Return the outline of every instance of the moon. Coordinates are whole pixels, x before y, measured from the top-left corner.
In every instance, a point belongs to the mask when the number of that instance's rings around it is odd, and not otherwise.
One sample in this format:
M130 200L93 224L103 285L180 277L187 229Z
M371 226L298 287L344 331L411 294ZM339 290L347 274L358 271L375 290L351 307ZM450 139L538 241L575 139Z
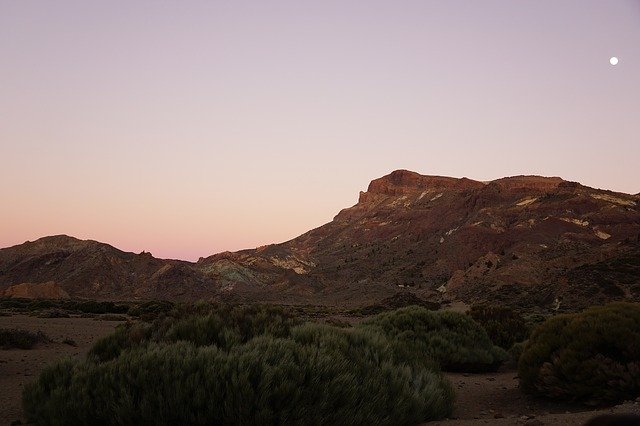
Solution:
M619 61L617 57L613 56L615 57L611 57L609 61L611 65L617 65Z

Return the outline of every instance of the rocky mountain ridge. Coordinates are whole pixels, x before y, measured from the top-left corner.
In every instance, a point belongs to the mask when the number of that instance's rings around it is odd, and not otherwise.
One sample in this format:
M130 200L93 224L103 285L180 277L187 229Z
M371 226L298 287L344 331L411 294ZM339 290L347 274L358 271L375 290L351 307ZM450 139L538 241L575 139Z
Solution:
M54 282L71 296L117 298L213 298L291 303L361 305L384 299L398 292L409 292L427 300L472 302L484 300L515 305L578 308L585 305L617 299L640 300L640 196L595 189L556 177L518 176L483 182L465 178L427 176L400 169L371 182L354 206L341 210L332 221L287 242L244 251L219 253L194 263L156 259L148 254L124 253L110 246L55 236L0 251L0 292L14 284Z

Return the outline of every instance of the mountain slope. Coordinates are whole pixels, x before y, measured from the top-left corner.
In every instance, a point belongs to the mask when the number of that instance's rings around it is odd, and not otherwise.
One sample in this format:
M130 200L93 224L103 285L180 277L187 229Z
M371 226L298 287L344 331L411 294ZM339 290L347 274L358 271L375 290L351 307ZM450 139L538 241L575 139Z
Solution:
M632 264L639 258L640 218L639 197L594 189L557 178L518 176L485 183L471 180L422 175L404 170L399 170L372 182L353 207L342 210L331 222L285 243L234 254L233 260L242 265L267 264L285 265L296 274L289 287L284 276L272 277L270 284L285 292L300 293L301 281L306 292L337 302L374 300L397 291L414 291L426 297L471 301L486 299L530 306L535 305L552 306L557 298L560 302L576 307L592 302L624 297L637 299L640 295L640 275L637 269L629 269L622 276L590 281L589 267L596 268L603 262L629 259ZM219 260L215 256L200 263L214 266Z
M24 294L28 294L35 284L47 283L74 297L131 299L138 298L189 298L216 293L213 281L202 274L186 262L156 259L148 253L134 254L121 251L109 245L93 241L85 241L62 235L42 238L36 241L0 250L0 295L3 291L12 293L16 284L23 284Z
M419 174L400 169L371 182L366 192L361 192L358 203L341 211L333 220L290 241L249 250L220 253L194 263L156 259L149 254L126 253L104 244L59 236L0 250L0 293L12 284L52 282L71 296L110 298L219 298L240 300L349 305L365 305L401 292L410 292L431 300L472 302L483 300L532 307L564 306L574 308L615 299L640 299L640 196L594 189L556 177L518 176L487 182Z

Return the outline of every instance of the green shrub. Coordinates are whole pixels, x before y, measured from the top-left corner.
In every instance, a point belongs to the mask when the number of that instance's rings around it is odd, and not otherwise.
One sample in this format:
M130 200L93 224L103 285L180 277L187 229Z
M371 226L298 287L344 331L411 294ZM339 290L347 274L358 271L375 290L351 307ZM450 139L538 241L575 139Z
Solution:
M152 320L156 318L173 310L175 306L172 302L166 301L147 301L131 307L126 311L129 315L139 317L144 320Z
M0 309L14 310L21 311L27 310L28 307L31 302L31 299L13 298L0 298Z
M155 320L151 323L126 324L118 327L114 333L99 340L90 351L90 355L95 357L100 361L106 361L115 358L125 349L153 342L168 342L186 341L198 346L214 345L226 349L248 341L255 336L268 335L275 337L287 337L291 327L300 322L280 307L255 305L243 306L231 306L221 305L207 315L192 315L185 318L178 319L170 317L162 317Z
M399 364L404 364L414 368L421 369L425 368L434 371L439 371L439 366L435 361L427 357L406 356L407 352L400 349L396 341L390 340L380 333L366 328L353 328L345 329L323 324L306 323L291 330L290 339L299 344L316 346L328 351L336 351L352 359L356 359L378 363L383 360Z
M55 301L43 299L35 299L37 300L30 301L30 302L26 308L27 310L31 311L56 308L60 303L59 301Z
M124 315L110 314L103 314L96 318L102 321L118 321L120 322L127 321L127 317L123 316Z
M525 341L530 333L523 316L509 308L504 306L482 305L473 305L468 313L473 319L485 329L489 337L494 344L504 349L510 349L515 343Z
M40 318L69 318L70 316L67 312L62 310L56 309L49 309L51 310L46 310L42 312L37 316Z
M127 323L118 325L113 333L98 340L89 351L88 356L93 359L102 362L117 358L121 354L123 350L133 347L143 345L149 340L151 333L151 325L143 323Z
M527 343L527 341L523 341L525 342L520 342L514 343L508 352L512 366L517 366L520 358L522 354Z
M39 331L35 333L26 330L14 329L0 329L0 349L32 349L36 344L49 342L51 340L45 334Z
M69 308L85 313L100 314L123 314L128 312L129 306L122 304L117 304L113 302L109 301L77 301L69 304Z
M194 315L177 321L168 329L163 339L170 341L186 341L191 342L198 346L215 345L226 348L246 342L252 338L261 335L268 335L276 337L287 337L291 327L300 322L280 307L266 305L239 305L237 306L221 306L210 314L203 316Z
M226 351L214 346L197 346L184 342L165 345L152 344L147 347L125 351L117 358L109 362L95 363L88 360L74 364L69 359L47 368L35 383L27 385L23 393L23 405L29 420L39 424L193 424L345 424L411 424L444 417L450 413L452 402L450 387L435 373L425 369L417 370L382 359L378 360L353 358L329 346L298 343L294 340L262 336Z
M614 403L640 395L640 305L628 303L614 303L604 306L591 308L581 313L559 315L551 318L534 330L520 358L518 370L521 388L528 393L559 399L582 402L588 405L601 405Z
M474 372L495 370L509 357L504 350L492 344L485 330L466 315L448 311L440 311L434 312L424 308L413 306L386 313L380 314L360 324L359 326L378 332L390 339L399 359L414 359L418 360L427 358L434 359L444 370Z

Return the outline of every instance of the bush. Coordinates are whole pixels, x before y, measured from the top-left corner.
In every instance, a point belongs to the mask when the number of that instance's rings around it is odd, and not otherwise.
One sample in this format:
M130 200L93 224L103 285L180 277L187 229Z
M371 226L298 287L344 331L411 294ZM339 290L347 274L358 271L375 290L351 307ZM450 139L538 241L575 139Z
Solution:
M173 310L175 306L172 302L166 301L147 301L149 302L144 302L136 306L132 306L125 312L132 316L139 317L144 320L152 320L156 318Z
M598 405L611 404L637 397L640 393L640 305L628 303L613 303L605 306L591 308L581 313L559 315L551 318L534 330L520 358L518 369L521 387L525 392L557 399L582 402L588 405Z
M307 323L291 330L290 338L298 344L316 346L328 351L336 351L353 359L357 359L374 363L379 363L384 360L398 364L402 364L419 369L427 369L438 372L440 368L435 361L428 357L407 356L408 352L401 349L396 342L377 332L366 328L357 328L343 329L328 325Z
M43 299L39 299L31 301L30 301L26 308L27 310L31 311L56 308L60 303L59 301L55 301Z
M0 309L15 310L22 311L27 309L31 301L30 299L14 298L0 298Z
M70 318L69 314L65 311L64 311L57 309L49 309L51 310L46 310L42 312L37 316L40 318Z
M148 324L140 323L125 323L117 326L113 333L98 340L89 351L88 357L100 362L107 361L119 357L123 350L133 347L141 345L148 340L151 334L151 328Z
M162 317L157 319L150 324L140 323L134 324L130 323L117 327L116 332L99 340L90 351L90 355L95 357L100 361L106 361L115 358L125 349L153 342L169 342L186 341L198 346L214 345L226 349L247 342L252 338L261 335L269 335L275 337L287 337L292 326L296 325L300 322L280 307L255 305L245 306L226 306L222 305L207 315L194 315L180 319L169 317Z
M411 359L418 360L429 358L438 363L443 370L454 371L477 372L494 370L509 357L504 350L492 344L485 330L466 315L448 311L431 312L427 309L413 306L386 313L380 314L364 322L358 326L378 332L390 339L398 358L407 360Z
M113 302L109 301L75 301L69 304L69 309L74 309L83 313L100 314L124 314L129 310L129 306L122 304L117 304Z
M103 321L116 321L120 322L127 321L127 317L123 316L124 315L110 314L102 314L104 315L100 315L97 319Z
M165 345L152 344L147 347L125 351L117 358L105 363L63 361L45 370L37 381L27 386L23 393L23 404L29 420L39 424L244 424L411 424L444 417L450 413L452 400L450 389L435 372L394 364L385 359L378 360L353 358L329 345L300 344L294 340L262 336L226 351L214 346L197 346L184 342Z
M515 343L524 341L528 338L529 331L523 316L507 307L487 305L473 305L468 313L473 319L485 329L489 337L494 344L506 350L511 348Z
M215 345L226 348L246 342L252 338L261 335L269 335L275 337L287 337L291 327L300 322L281 308L273 306L252 305L240 306L222 306L206 316L192 316L176 321L167 331L164 339L168 341L178 341L182 340L194 343L196 346Z
M34 333L29 331L17 329L0 329L0 349L32 349L36 344L49 342L50 340L44 333L40 332Z
M525 342L518 342L513 344L513 346L509 349L508 353L510 357L510 362L513 366L517 366L520 358L523 352L526 345L527 341L523 341Z

